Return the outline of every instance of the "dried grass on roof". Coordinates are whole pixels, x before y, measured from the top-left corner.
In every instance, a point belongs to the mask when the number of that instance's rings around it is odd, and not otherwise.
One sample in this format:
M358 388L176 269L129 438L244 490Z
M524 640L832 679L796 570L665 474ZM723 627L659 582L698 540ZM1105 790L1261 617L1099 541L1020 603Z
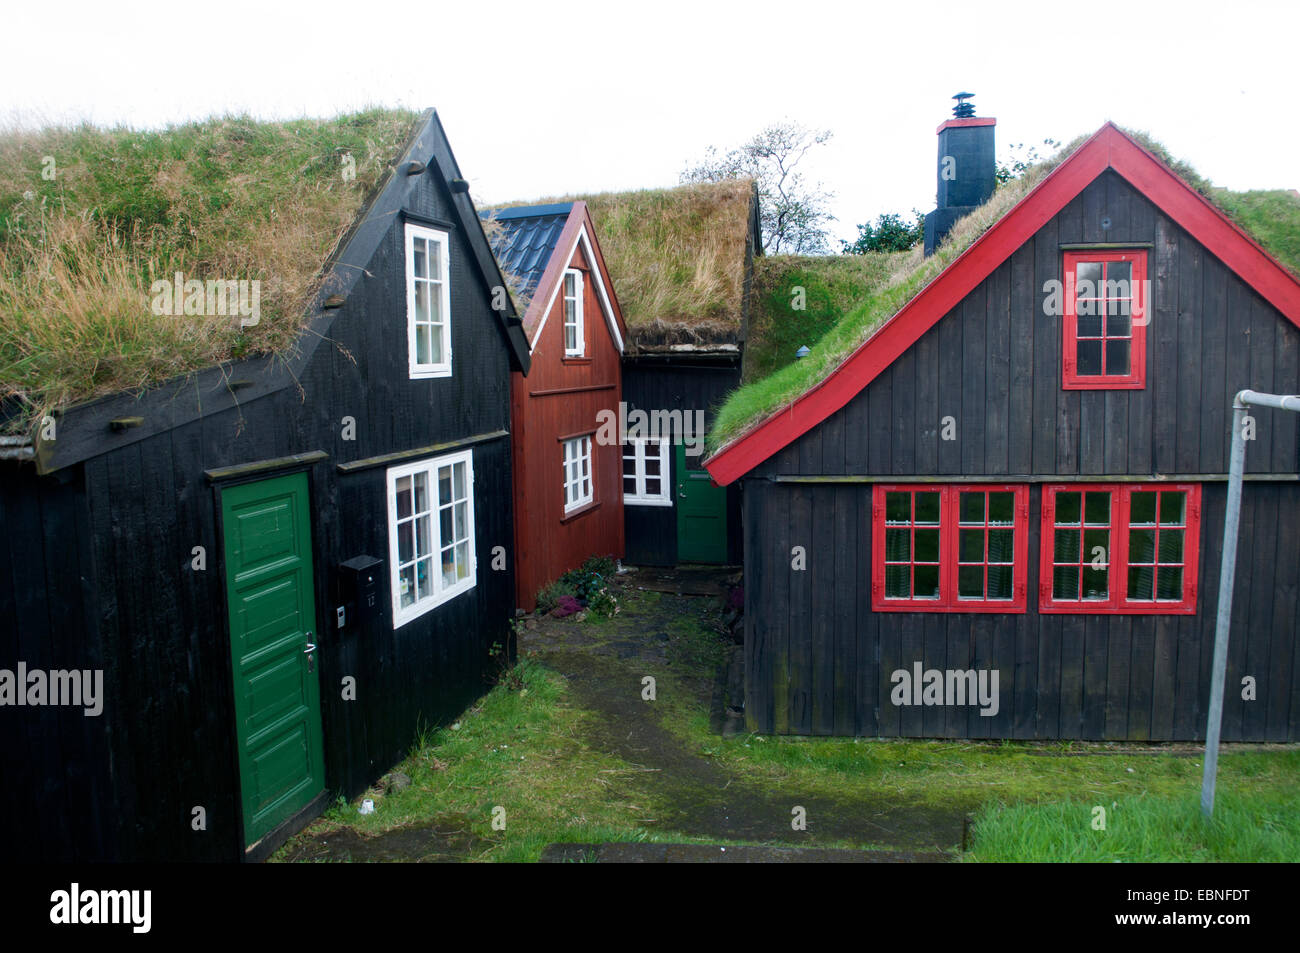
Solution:
M9 425L67 404L127 389L141 388L227 360L257 354L285 354L294 347L323 266L408 139L417 113L377 109L331 119L260 122L244 117L224 117L151 131L91 127L0 131L0 401L17 410ZM238 318L152 314L151 283L179 272L187 278L261 281L260 324L241 329ZM42 176L48 157L53 158L53 179Z
M505 207L585 200L629 331L631 351L665 349L675 344L710 345L737 342L743 313L746 248L751 211L752 181L747 179L687 185L666 189L603 193L508 203Z

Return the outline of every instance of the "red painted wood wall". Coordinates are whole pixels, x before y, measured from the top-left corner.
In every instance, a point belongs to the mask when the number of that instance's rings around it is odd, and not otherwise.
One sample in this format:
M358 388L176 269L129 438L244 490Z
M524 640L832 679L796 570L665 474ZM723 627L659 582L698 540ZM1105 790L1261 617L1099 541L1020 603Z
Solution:
M622 453L619 444L603 446L596 440L599 410L610 409L616 414L622 397L621 360L598 296L594 267L578 244L567 266L583 271L585 358L564 358L562 293L556 295L533 351L531 371L527 377L517 372L512 375L512 432L515 499L515 560L518 606L529 612L535 608L537 590L592 556L624 556L624 520L622 494ZM562 439L584 433L592 433L593 503L566 517L564 513L563 454Z

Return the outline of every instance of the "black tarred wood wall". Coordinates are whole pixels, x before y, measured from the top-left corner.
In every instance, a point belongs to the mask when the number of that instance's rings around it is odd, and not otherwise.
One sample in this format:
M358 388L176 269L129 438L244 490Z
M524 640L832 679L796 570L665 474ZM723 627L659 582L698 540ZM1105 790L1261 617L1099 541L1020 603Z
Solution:
M501 436L474 444L477 587L401 627L335 628L340 562L362 554L388 559L385 466L341 473L338 464L509 430L509 359L505 340L470 256L441 178L430 168L414 190L407 211L439 223L451 233L453 375L450 379L408 380L402 220L398 217L301 377L301 391L289 388L39 478L25 465L0 468L0 668L104 668L106 704L99 718L59 708L0 708L0 762L6 767L0 808L7 854L22 859L232 860L243 854L217 492L203 471L320 450L330 457L309 467L326 780L330 792L354 796L407 754L419 728L449 721L485 689L492 642L506 643L513 602L513 567L491 569L493 547L511 548L510 438ZM345 674L356 677L357 699L344 702L340 686ZM207 571L191 569L193 547L206 548ZM191 830L192 809L205 807L207 831ZM355 440L343 440L343 417L355 418Z
M726 356L711 361L699 360L691 361L654 356L626 359L623 366L623 394L628 410L661 411L704 411L705 430L712 425L714 414L726 396L740 384L740 359ZM675 502L673 508L624 504L626 560L630 565L675 566L678 561L677 534L677 510ZM728 540L728 564L738 564L742 556L742 528L739 488L734 486L728 489L727 504ZM675 451L670 453L670 470L675 478Z
M1103 174L842 409L744 478L748 715L757 730L797 733L958 737L1187 739L1202 738L1221 549L1231 399L1243 387L1280 394L1300 391L1300 331L1116 174ZM999 615L870 612L870 483L783 484L781 477L961 477L977 482L1104 476L1204 476L1199 596L1195 616L1039 615L1035 610L1041 486L1030 486L1028 612ZM1231 701L1224 716L1224 740L1300 740L1300 654L1297 649L1300 515L1297 415L1261 411L1247 457L1247 474L1276 475L1284 482L1245 484L1228 686L1252 674L1259 682L1259 701ZM1060 387L1061 320L1043 315L1044 283L1061 277L1061 244L1148 243L1154 310L1148 332L1146 388L1127 391L1064 391ZM890 673L917 660L936 668L998 667L1006 703L994 719L938 707L895 707L889 702ZM791 546L807 545L808 571L790 571ZM956 440L940 439L945 416L956 421Z

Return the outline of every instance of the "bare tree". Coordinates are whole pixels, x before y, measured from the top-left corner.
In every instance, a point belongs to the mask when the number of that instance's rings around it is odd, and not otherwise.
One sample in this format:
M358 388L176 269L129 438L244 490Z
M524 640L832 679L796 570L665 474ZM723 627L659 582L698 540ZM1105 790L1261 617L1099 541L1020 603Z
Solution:
M752 177L756 181L760 199L760 215L764 249L771 254L820 254L829 252L827 224L836 219L827 208L834 194L824 190L820 182L809 184L797 167L812 147L823 144L831 138L830 130L810 130L793 121L785 121L767 126L746 143L723 154L710 145L702 162L686 169L681 176L681 182L714 182L732 178Z

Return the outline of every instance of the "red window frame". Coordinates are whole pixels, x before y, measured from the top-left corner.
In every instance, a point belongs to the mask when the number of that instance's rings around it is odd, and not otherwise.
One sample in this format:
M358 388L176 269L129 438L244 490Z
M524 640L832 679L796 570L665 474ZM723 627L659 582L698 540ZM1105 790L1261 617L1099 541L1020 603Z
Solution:
M872 534L872 606L874 611L1006 613L1026 612L1028 557L1028 489L1027 485L983 484L878 484L874 487ZM886 566L909 566L909 592L915 588L915 566L938 566L938 598L886 597ZM1009 599L989 599L988 594L988 565L1008 565L1012 566L1011 595ZM1012 562L989 561L988 531L1013 530ZM1012 521L1010 525L989 522L988 493L1013 493ZM916 560L916 529L938 529L938 560ZM939 523L917 523L916 493L939 493ZM910 493L908 523L887 521L887 497L888 493ZM886 558L886 529L909 529L907 553L904 558ZM975 567L982 567L982 598L960 596L962 566L969 573ZM982 516L962 515L962 493L983 493ZM961 550L962 530L969 539L983 529L981 558L973 559Z
M1073 251L1064 253L1064 308L1062 362L1062 389L1070 390L1144 389L1146 374L1146 328L1149 323L1151 302L1147 298L1147 252L1143 250L1123 251ZM1102 310L1097 326L1085 328L1084 341L1099 341L1103 374L1081 374L1078 369L1079 329L1079 300L1087 301L1091 310ZM1107 298L1105 284L1111 263L1130 263L1130 298ZM1125 375L1105 374L1108 350L1107 341L1130 340L1129 373ZM1102 286L1091 298L1079 299L1076 293L1079 289L1078 268L1081 263L1102 263ZM1113 300L1131 300L1129 337L1112 332L1108 303Z
M1198 591L1201 485L1188 483L1113 484L1100 483L1044 485L1042 496L1039 581L1039 611L1046 613L1106 614L1195 614ZM1080 521L1057 524L1057 497L1063 493L1110 493L1108 523L1102 524L1099 519L1087 520L1086 498L1081 496ZM1104 527L1108 532L1109 551L1100 559L1107 583L1106 598L1083 598L1084 579L1093 559L1088 533L1098 534ZM1159 600L1157 585L1160 568L1182 567L1182 598ZM1128 598L1130 569L1145 566L1152 567L1152 600ZM1065 569L1078 565L1078 599L1059 599L1053 594L1057 568ZM1156 493L1154 522L1132 523L1132 496L1141 493ZM1130 530L1151 534L1151 560L1130 564ZM1181 524L1163 520L1163 493L1186 492ZM1079 558L1075 560L1057 550L1056 531L1071 532L1078 526ZM1162 555L1160 540L1161 529L1182 532L1181 562L1177 562L1171 549Z

